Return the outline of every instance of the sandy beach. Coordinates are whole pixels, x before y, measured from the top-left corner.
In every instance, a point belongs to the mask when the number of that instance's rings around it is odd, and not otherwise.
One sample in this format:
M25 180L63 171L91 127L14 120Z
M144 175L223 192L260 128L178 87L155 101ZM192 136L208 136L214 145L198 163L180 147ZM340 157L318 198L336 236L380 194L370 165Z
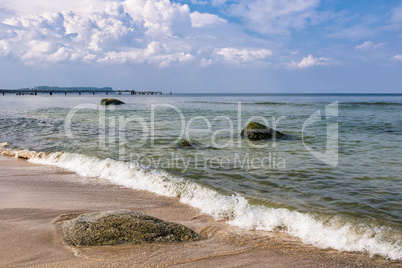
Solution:
M151 193L119 187L99 179L82 177L74 173L52 166L35 165L28 161L0 155L0 241L0 267L171 267L345 267L398 267L400 263L387 261L379 257L372 257L359 253L347 253L334 250L323 250L303 244L292 237L280 234L258 231L247 231L214 221L212 217L202 214L199 210L180 203L177 198L162 197ZM60 234L60 221L81 213L116 209L127 209L148 214L169 221L180 223L195 230L203 239L197 242L178 244L150 244L94 247L73 247L66 244Z

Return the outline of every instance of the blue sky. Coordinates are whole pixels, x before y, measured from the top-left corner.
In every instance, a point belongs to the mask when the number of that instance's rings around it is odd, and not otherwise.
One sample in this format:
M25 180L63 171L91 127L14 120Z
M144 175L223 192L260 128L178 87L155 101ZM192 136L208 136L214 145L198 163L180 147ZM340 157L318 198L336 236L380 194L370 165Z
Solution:
M110 86L116 89L157 90L179 92L225 92L300 93L304 92L325 93L333 92L344 93L402 93L402 1L360 0L349 1L331 0L174 0L126 0L122 1L84 0L59 1L55 0L0 0L0 88L17 88L41 85L74 86Z

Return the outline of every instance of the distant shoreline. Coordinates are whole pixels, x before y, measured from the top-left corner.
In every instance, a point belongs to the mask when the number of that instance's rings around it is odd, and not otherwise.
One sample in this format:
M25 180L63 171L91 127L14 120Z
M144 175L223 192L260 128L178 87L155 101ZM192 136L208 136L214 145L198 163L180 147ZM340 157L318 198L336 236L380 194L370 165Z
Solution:
M1 92L9 93L26 92L50 92L48 91L57 92L67 92L73 91L75 92L79 91L84 92L94 92L92 91L99 92L116 92L110 87L104 87L100 88L96 87L67 87L47 86L36 86L34 87L25 88L17 89L0 89Z
M175 95L181 95L208 96L212 96L210 95L217 96L347 96L398 96L402 96L402 93L237 93L229 92L227 93L175 93Z
M212 93L190 92L182 92L180 93L174 93L174 95L181 96L248 96L317 96L329 97L334 96L350 97L359 96L402 96L402 93L310 93L306 92L302 93L256 93L237 93L233 92L221 93ZM104 87L100 88L96 87L54 87L42 86L38 87L15 89L0 89L0 93L29 93L33 92L42 93L47 93L51 92L56 93L66 93L64 92L73 93L79 92L86 93L93 93L91 92L100 93L109 93L130 92L154 92L161 93L161 91L133 90L114 90L110 87ZM172 91L169 91L165 94L168 94Z

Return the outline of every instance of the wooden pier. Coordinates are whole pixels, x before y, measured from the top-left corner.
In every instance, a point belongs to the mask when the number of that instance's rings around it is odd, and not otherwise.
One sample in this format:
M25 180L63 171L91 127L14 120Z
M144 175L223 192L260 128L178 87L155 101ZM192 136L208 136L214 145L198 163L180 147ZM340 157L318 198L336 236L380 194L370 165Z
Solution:
M112 94L122 95L124 93L130 93L130 95L163 95L163 93L159 91L141 91L129 90L107 91L89 91L67 90L35 90L31 89L27 90L1 90L0 88L0 95L10 94L23 95L31 95L46 94L53 95L54 93L67 95L68 94L76 94L80 95L85 94L90 94L94 95L99 93L103 93L107 95Z

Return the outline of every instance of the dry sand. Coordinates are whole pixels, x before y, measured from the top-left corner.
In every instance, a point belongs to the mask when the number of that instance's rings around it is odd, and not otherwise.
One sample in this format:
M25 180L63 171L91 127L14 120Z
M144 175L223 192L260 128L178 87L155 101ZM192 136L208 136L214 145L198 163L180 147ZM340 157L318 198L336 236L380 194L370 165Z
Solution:
M401 263L387 261L379 257L372 257L358 253L344 253L333 250L321 250L301 243L295 239L281 234L258 231L246 231L229 226L223 222L218 222L196 209L180 203L177 198L168 198L145 192L119 187L95 178L86 178L56 167L31 164L26 161L0 155L0 267L165 267L169 266L180 267L386 267L394 266L399 267ZM116 209L128 209L148 214L166 220L183 224L193 229L205 239L191 243L132 245L92 247L73 247L66 245L60 235L60 219L80 213Z

